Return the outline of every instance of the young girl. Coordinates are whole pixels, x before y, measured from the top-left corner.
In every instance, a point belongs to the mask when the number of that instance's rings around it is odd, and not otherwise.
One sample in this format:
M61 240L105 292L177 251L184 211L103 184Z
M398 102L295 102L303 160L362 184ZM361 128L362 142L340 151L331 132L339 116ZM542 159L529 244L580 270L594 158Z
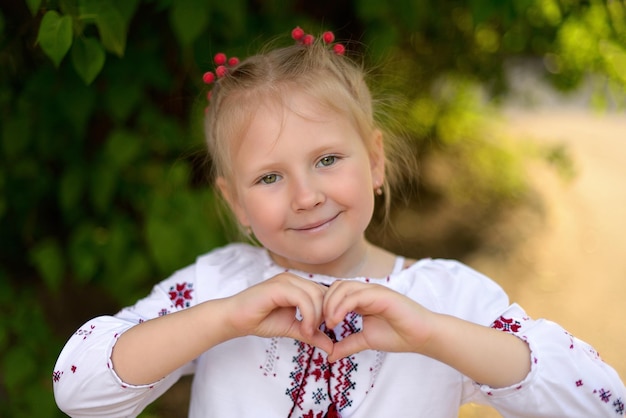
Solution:
M363 234L371 220L376 199L388 199L392 170L385 157L383 132L375 122L371 96L360 68L343 56L343 46L332 45L332 35L326 32L323 43L295 29L296 44L254 56L229 68L220 65L206 116L206 135L215 170L216 185L243 229L254 236L262 246L239 243L216 249L154 287L152 294L115 315L91 319L73 335L61 353L53 374L55 397L60 408L71 416L134 417L185 374L195 373L190 406L190 417L457 417L459 406L468 402L489 404L506 416L595 417L623 417L626 397L623 383L613 369L604 363L593 349L551 321L530 319L518 304L510 304L503 290L491 280L456 261L424 259L416 262L391 253L368 242Z

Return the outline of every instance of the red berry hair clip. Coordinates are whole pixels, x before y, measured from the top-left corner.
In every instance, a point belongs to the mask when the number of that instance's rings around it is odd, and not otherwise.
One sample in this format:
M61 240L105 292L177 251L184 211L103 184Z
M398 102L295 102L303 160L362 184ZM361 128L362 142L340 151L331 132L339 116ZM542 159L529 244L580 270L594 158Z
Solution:
M216 65L215 73L211 71L208 71L203 74L203 82L208 85L215 83L216 79L225 77L228 73L230 67L234 67L239 63L239 59L235 57L228 58L225 54L220 52L214 56L214 62ZM210 100L211 94L211 90L207 94L207 100Z
M202 78L204 83L208 85L215 83L219 79L225 77L229 73L229 69L239 64L239 59L235 57L228 58L225 54L220 52L214 56L214 62L216 67L214 72L210 71L205 72ZM327 31L322 34L322 39L325 44L330 45L333 52L338 55L344 55L345 51L345 45L338 43L333 44L335 37L332 31ZM300 27L297 27L292 30L291 35L294 40L299 44L306 45L312 45L315 40L313 35L305 33ZM207 100L210 101L212 92L210 90L207 94Z
M303 29L298 26L292 30L291 35L294 40L298 43L304 45L312 45L315 39L313 35L305 33ZM333 32L327 31L322 34L322 39L325 44L329 45L333 43L335 39ZM345 45L338 43L332 45L332 50L338 55L344 55L345 51Z

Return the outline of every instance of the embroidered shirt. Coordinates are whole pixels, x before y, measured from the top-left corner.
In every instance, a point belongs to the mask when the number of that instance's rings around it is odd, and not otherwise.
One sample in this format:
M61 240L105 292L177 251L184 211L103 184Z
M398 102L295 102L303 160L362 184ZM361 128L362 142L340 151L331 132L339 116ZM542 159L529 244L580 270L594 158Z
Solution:
M194 373L189 417L320 417L457 417L460 405L470 402L489 404L505 416L586 417L619 417L624 416L625 388L617 373L602 361L595 350L551 321L530 319L519 305L511 304L502 289L487 277L456 261L424 259L403 270L401 257L389 277L346 279L381 284L406 295L431 310L511 333L527 342L531 350L531 370L524 380L510 387L495 389L472 381L447 365L421 355L409 353L389 353L367 350L330 364L321 350L290 338L262 338L251 336L231 340L214 347L193 361L153 384L136 386L125 383L116 375L110 360L112 349L118 337L129 328L146 320L191 307L203 301L230 296L286 270L274 264L265 250L244 244L232 244L199 257L196 262L155 286L150 295L113 316L102 316L87 322L69 340L60 355L53 373L55 397L62 410L74 417L134 417L185 374ZM351 313L334 330L325 330L329 336L338 340L361 329L361 316ZM292 271L305 278L329 285L337 278Z

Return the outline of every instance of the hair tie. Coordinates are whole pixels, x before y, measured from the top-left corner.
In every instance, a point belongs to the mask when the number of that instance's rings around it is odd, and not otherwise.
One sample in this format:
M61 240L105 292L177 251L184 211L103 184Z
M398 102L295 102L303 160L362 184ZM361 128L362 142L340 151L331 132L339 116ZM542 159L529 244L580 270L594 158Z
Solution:
M228 58L224 53L220 52L215 55L213 60L216 66L215 71L216 72L208 71L204 73L202 79L205 84L209 85L214 83L217 79L225 77L228 73L230 68L235 66L239 63L239 59L235 57ZM211 96L211 90L207 94L207 100L210 100Z
M314 44L315 38L313 35L305 33L303 29L298 26L291 31L291 35L294 40L299 44L308 46ZM321 38L325 44L330 45L334 43L335 37L334 33L330 31L327 31L322 34ZM345 55L345 45L338 43L331 46L331 50L338 55Z
M213 60L216 66L215 70L205 72L202 77L203 82L208 85L215 83L217 80L227 76L231 68L239 64L240 60L236 57L228 58L226 54L220 52L214 55ZM306 33L303 29L298 26L291 31L291 37L299 44L309 46L315 42L315 36ZM338 55L344 55L346 49L344 45L339 43L334 43L335 39L334 33L330 31L326 31L321 36L322 41L327 45L331 46L331 50ZM207 101L211 100L212 91L207 92Z

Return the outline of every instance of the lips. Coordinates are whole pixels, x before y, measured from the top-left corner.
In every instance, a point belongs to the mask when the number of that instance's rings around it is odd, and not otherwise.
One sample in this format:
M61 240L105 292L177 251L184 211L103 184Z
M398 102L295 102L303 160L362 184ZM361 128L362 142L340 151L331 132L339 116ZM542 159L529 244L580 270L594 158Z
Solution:
M298 231L309 231L317 229L324 226L328 224L334 220L339 216L339 212L338 214L324 220L308 224L300 227L294 228L292 228L293 230Z

